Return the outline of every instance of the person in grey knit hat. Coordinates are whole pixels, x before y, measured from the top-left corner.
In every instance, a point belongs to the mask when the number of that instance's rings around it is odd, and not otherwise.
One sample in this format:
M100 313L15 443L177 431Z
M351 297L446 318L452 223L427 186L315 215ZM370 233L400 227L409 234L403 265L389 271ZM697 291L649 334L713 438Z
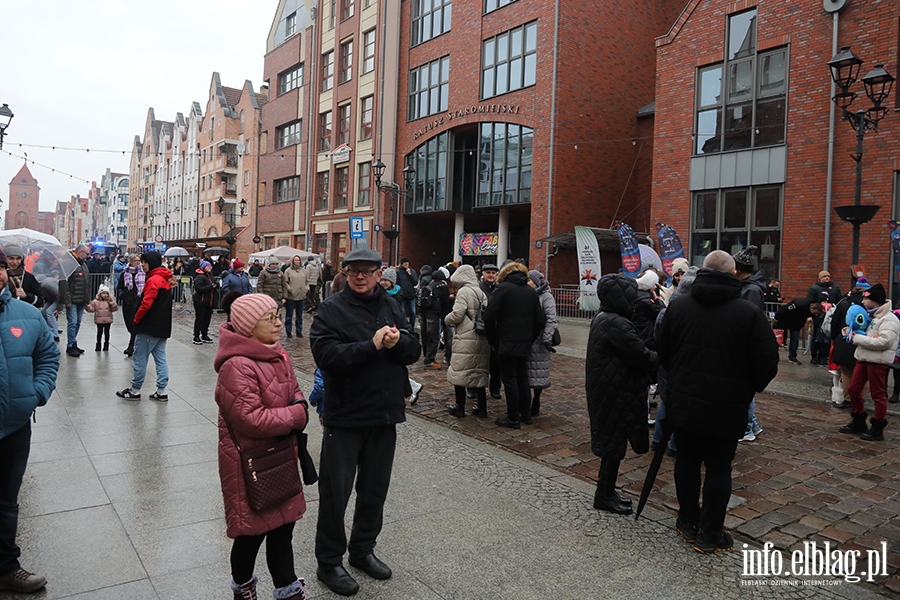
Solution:
M732 255L735 263L734 273L741 282L741 298L748 301L765 313L764 297L767 289L767 277L763 271L754 272L758 247L751 245ZM744 437L739 441L754 441L763 430L759 424L755 415L755 397L748 406L748 424Z

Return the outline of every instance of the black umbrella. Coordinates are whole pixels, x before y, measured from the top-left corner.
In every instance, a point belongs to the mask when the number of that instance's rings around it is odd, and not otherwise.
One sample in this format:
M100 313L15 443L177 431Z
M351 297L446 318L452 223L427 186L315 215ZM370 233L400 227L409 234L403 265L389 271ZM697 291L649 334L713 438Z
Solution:
M228 248L218 247L208 247L203 250L203 254L210 254L223 255L230 256L230 251Z
M662 430L662 435L654 454L645 479L637 508L635 512L635 520L637 520L646 504L661 465L670 438L672 434L672 430L668 419L661 420Z

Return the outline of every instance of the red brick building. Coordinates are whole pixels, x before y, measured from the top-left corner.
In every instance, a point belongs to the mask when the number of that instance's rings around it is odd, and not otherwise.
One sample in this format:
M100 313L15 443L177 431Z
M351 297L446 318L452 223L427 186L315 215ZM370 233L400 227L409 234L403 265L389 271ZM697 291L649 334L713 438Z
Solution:
M860 79L880 62L896 77L898 69L900 3L871 0L831 1L829 13L820 2L786 2L775 0L690 0L667 34L657 40L657 70L652 219L673 225L685 243L690 259L698 262L712 249L732 250L750 244L758 246L758 264L773 277L781 278L786 296L803 296L822 268L829 269L842 290L847 291L851 278L852 226L840 220L831 208L854 203L856 135L830 100L835 93L827 64L840 47L847 45L863 60ZM880 206L876 219L862 226L860 260L870 281L891 282L892 261L887 220L900 217L900 107L896 88L887 101L887 112L878 129L865 135L861 204ZM850 111L871 107L860 82L851 90L860 93Z
M42 231L49 234L53 231L45 226L40 229L42 221L39 209L40 187L28 168L26 163L9 182L9 202L4 218L4 229L28 228Z
M522 257L556 283L576 283L577 265L574 250L540 242L549 236L573 231L575 225L609 227L617 217L645 232L650 223L652 115L655 87L654 39L667 31L683 7L683 0L632 1L626 14L618 4L577 1L551 3L534 0L461 0L436 2L417 0L401 4L398 127L395 161L381 157L390 167L384 178L403 184L403 166L414 169L413 181L402 198L400 254L409 256L414 266L460 259L466 262L493 262Z

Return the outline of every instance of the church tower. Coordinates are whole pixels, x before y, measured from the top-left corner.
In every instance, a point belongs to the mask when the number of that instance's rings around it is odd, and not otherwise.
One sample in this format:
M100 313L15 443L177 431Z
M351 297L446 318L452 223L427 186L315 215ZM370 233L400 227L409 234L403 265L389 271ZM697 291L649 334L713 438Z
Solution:
M4 226L6 230L21 228L39 229L39 203L40 189L37 182L28 168L26 163L22 167L9 183L9 194L8 207L5 215Z

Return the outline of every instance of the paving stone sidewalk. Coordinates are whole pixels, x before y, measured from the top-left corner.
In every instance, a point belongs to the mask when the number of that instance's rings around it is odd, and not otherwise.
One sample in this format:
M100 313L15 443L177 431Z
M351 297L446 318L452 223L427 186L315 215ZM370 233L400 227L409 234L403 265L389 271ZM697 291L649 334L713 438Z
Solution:
M843 551L877 549L887 542L888 576L876 579L883 592L900 594L900 419L887 426L884 442L868 442L836 431L849 420L849 412L831 408L826 394L831 379L826 370L807 365L796 367L782 359L778 385L770 386L784 392L758 394L756 413L764 432L754 441L740 443L733 467L734 492L726 523L739 542L769 543L786 552L802 548L804 542L830 543ZM423 369L420 363L410 368L410 376L425 385L417 404L408 411L535 461L594 482L599 468L599 459L591 453L589 427L584 390L584 361L574 351L552 356L552 387L542 395L541 413L530 426L517 430L496 427L494 419L505 414L505 401L489 399L487 420L468 416L458 419L448 414L447 405L453 402L453 388L446 381L446 364L440 371ZM651 455L639 456L630 451L621 465L618 484L635 498L639 495ZM650 497L651 505L677 511L673 471L674 458L665 458ZM311 376L315 368L306 338L282 339L297 369ZM223 318L217 314L213 321L216 326ZM312 317L305 317L306 332Z

